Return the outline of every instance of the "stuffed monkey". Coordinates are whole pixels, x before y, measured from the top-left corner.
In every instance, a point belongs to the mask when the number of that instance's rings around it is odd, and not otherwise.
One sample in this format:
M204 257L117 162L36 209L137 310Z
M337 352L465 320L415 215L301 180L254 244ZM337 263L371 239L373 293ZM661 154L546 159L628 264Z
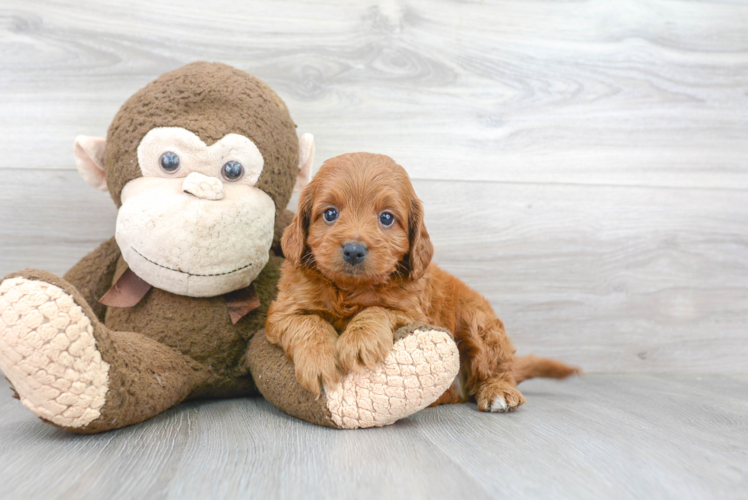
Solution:
M314 146L310 134L297 138L294 124L283 101L261 80L229 66L200 62L164 74L131 97L117 113L105 138L77 137L74 149L78 170L87 183L110 194L118 209L115 236L81 260L62 278L45 271L29 269L6 276L0 284L0 366L23 404L46 423L77 433L97 433L141 422L188 399L263 395L283 411L317 424L341 428L387 425L430 404L449 387L458 370L457 349L447 333L422 324L398 330L392 354L373 371L348 375L339 386L318 399L297 384L293 365L279 348L268 343L263 329L268 306L275 298L282 257L278 239L292 217L285 209L295 185L303 186L310 178Z

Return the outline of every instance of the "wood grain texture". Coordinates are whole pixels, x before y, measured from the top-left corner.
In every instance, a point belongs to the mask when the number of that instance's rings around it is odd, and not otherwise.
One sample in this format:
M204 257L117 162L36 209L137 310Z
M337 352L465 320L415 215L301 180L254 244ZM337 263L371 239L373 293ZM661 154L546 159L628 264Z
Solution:
M744 498L748 487L748 377L726 373L747 372L748 348L748 1L629 0L623 1L405 0L237 2L233 0L114 1L2 0L0 24L0 275L29 266L62 273L113 233L116 212L108 195L88 188L75 172L71 145L76 134L103 135L123 100L157 76L194 60L219 60L258 75L282 95L301 131L317 136L317 168L325 158L356 150L389 154L407 168L424 203L439 263L492 300L520 351L560 357L593 372L671 372L667 375L588 376L561 383L534 380L521 385L529 403L514 415L484 415L468 404L430 409L386 429L344 432L315 427L282 414L262 399L192 402L140 425L98 436L73 436L41 423L16 400L0 396L0 498L552 498ZM724 375L676 375L672 372L720 373ZM0 379L0 395L10 391Z
M650 0L561 2L551 1L341 1L210 2L176 1L93 2L4 0L0 20L0 275L28 266L62 273L112 233L116 214L108 196L88 189L73 171L72 142L76 134L103 135L118 107L136 90L160 74L194 60L220 60L265 78L285 99L301 132L313 132L317 140L316 168L327 156L363 150L390 154L409 170L426 205L428 225L436 244L438 262L489 297L521 351L563 357L593 372L745 372L748 365L748 58L748 2Z
M307 424L281 413L261 398L187 403L138 426L93 436L71 435L42 423L15 400L0 397L0 497L17 499L98 498L198 498L358 498L362 499L547 498L591 499L696 498L743 499L748 485L748 426L748 379L744 376L672 376L631 375L585 377L562 382L532 380L522 385L529 402L515 414L482 414L472 405L453 405L425 410L411 418L382 429L339 431ZM9 391L2 381L0 394Z
M436 261L489 298L521 353L555 356L581 366L588 372L745 372L748 360L748 239L748 197L741 191L694 190L553 185L508 185L501 183L445 182L417 180L414 185L426 208L426 222L436 248ZM34 184L35 172L0 172L7 181L0 183L0 212L10 214L8 223L0 225L0 274L27 267L45 268L60 274L113 233L116 212L108 195L89 188L75 172L55 171L55 184Z
M386 153L403 162L416 178L599 184L747 188L748 142L748 3L631 0L626 2L485 1L308 1L240 2L215 0L207 10L203 2L100 1L94 2L4 0L0 55L0 136L6 139L0 168L23 168L28 162L29 142L40 136L45 146L35 151L34 164L46 168L73 168L69 147L75 134L102 135L120 104L136 90L160 74L197 59L220 60L259 75L282 94L301 130L317 134L319 158L360 150Z

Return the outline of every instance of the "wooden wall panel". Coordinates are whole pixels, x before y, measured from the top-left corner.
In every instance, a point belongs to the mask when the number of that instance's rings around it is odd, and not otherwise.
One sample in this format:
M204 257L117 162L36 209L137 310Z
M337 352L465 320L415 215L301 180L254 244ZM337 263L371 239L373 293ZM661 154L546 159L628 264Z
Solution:
M521 352L557 356L581 365L591 372L656 372L661 371L724 372L744 371L748 357L746 330L748 323L748 196L742 191L579 186L575 185L536 185L415 180L415 188L425 203L428 227L436 248L436 261L489 298ZM10 216L0 227L0 275L24 267L41 267L60 274L113 233L116 212L108 195L89 188L74 171L47 172L55 183L36 183L37 172L0 171L0 213Z
M107 195L89 189L75 174L71 143L77 134L102 135L121 103L155 76L194 60L219 60L252 72L270 83L286 101L301 132L313 132L317 139L317 168L325 157L361 150L390 154L408 169L424 202L439 262L490 298L521 350L563 357L594 371L744 371L748 363L748 24L748 3L703 1L551 2L474 1L254 2L214 1L144 2L4 1L0 24L0 274L31 265L61 273L112 233L116 213Z

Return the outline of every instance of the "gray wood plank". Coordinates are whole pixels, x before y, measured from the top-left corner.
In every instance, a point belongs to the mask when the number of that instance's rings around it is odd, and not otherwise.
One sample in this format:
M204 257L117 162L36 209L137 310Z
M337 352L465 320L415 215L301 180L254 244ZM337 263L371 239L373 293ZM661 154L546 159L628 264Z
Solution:
M70 146L76 134L103 135L118 106L137 89L160 74L196 59L220 60L257 74L277 89L288 104L301 131L317 134L319 160L345 152L365 150L398 157L418 179L465 179L522 182L740 188L748 188L748 9L746 2L683 1L571 2L483 2L423 1L241 2L215 0L207 11L203 2L100 1L92 5L76 2L5 0L0 33L0 135L5 143L0 168L24 168L28 165L53 169L71 169Z
M15 400L0 397L0 498L247 498L503 498L514 495L523 498L627 499L650 498L743 498L748 484L748 378L744 376L631 375L627 376L589 376L562 382L534 380L521 385L529 402L514 415L482 414L472 405L454 405L427 410L384 430L336 431L307 424L281 413L262 399L190 402L138 426L93 436L74 436L42 423ZM7 394L7 383L2 381L0 393Z
M533 186L478 183L457 190L454 183L418 181L415 189L424 200L428 227L436 246L436 261L488 297L520 351L557 356L593 371L614 372L669 371L745 373L748 366L748 346L745 341L748 328L748 198L744 192L587 187L583 186Z
M75 171L0 170L0 276L28 267L43 269L62 275L83 256L114 235L117 210L108 193L95 190L87 185Z
M419 180L414 185L425 204L427 225L436 247L436 261L489 298L521 353L555 356L584 367L589 372L745 372L748 365L748 240L748 192L698 190L431 181ZM0 275L26 267L43 268L62 274L80 258L113 234L116 213L108 195L90 189L73 171L48 172L55 183L36 183L37 172L0 169Z
M537 381L524 387L529 402L523 414L518 413L499 425L488 419L477 421L459 408L447 417L435 412L423 414L431 424L419 428L422 434L431 436L441 450L493 491L533 498L727 498L743 496L748 478L748 459L744 451L748 429L743 412L747 410L745 379L732 379L732 392L716 396L712 388L723 384L725 379L716 377L628 376L585 377L571 384ZM433 431L442 423L451 425L446 437ZM496 474L495 463L502 463L501 474ZM470 447L460 445L465 439L472 443ZM541 472L547 462L554 464ZM554 408L550 412L549 401L553 401ZM507 488L507 477L512 478Z

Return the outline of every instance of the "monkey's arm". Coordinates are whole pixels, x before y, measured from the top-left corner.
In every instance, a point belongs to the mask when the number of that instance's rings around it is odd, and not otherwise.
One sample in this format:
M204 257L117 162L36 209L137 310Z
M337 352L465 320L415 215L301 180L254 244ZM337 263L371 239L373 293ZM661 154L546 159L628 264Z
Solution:
M65 274L64 279L74 286L84 297L100 321L104 322L104 317L107 307L97 301L111 288L117 262L121 254L114 237L112 237L82 259Z

